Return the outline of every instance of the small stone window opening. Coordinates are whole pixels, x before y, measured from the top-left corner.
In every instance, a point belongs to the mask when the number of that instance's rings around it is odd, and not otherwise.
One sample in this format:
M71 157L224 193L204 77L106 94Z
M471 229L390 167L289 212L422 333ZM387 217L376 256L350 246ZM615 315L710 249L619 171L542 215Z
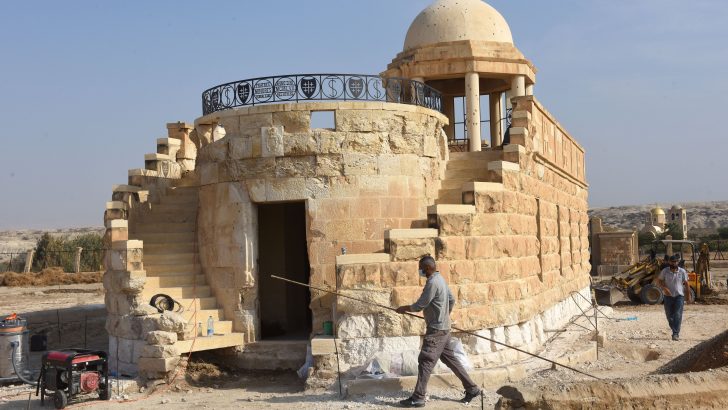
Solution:
M311 111L311 129L324 129L335 130L335 111Z

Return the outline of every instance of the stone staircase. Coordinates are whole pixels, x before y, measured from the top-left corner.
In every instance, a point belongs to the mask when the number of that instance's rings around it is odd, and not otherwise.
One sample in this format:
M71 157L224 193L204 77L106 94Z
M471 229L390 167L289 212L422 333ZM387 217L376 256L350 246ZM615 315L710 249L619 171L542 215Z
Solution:
M489 162L502 160L503 151L480 151L478 152L451 152L446 166L445 177L441 182L441 187L438 193L438 198L435 204L462 204L462 189L464 184L478 181L489 182L490 177Z
M178 301L184 309L182 314L191 326L201 321L203 333L206 335L208 317L213 317L215 334L211 337L198 337L194 340L178 340L175 344L177 351L183 354L192 351L199 351L243 345L243 333L233 333L232 321L225 320L224 314L211 290L201 269L197 248L196 222L198 203L198 187L180 187L168 188L158 203L152 203L149 211L139 214L130 230L130 237L144 241L144 253L143 261L147 276L142 295L143 300L148 301L156 294L166 294ZM195 327L195 335L200 330Z

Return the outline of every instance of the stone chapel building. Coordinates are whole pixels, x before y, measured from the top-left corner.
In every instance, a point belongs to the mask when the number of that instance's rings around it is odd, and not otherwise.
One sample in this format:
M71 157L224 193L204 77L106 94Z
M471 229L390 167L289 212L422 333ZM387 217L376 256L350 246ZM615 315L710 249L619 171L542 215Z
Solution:
M110 248L104 280L112 367L123 374L162 377L188 352L217 349L242 368L298 368L310 343L315 362L309 378L327 381L336 376L330 358L337 350L342 372L363 364L377 354L419 349L425 322L270 278L274 274L393 307L415 301L424 284L417 274L417 259L432 254L458 301L452 317L458 326L536 352L548 338L543 330L560 328L588 304L590 271L584 149L534 96L537 69L515 46L508 23L494 8L479 0L437 0L414 19L400 51L379 75L318 74L292 75L242 80L213 87L202 94L203 115L192 122L167 123L168 137L156 139L156 151L144 157L145 168L129 170L128 184L115 186L104 216ZM476 367L491 367L518 360L518 354L482 340L462 338L467 352ZM160 313L149 302L156 294L167 294L176 301L171 311ZM198 336L210 317L214 320L214 336ZM333 322L335 338L322 335L325 322ZM317 126L318 117L330 124Z

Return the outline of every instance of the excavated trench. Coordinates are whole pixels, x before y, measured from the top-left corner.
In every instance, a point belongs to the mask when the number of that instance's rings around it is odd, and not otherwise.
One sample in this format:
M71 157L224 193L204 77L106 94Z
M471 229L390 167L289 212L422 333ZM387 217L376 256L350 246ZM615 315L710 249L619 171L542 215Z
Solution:
M521 387L505 386L497 392L502 396L496 407L502 409L660 409L668 408L711 409L723 409L728 407L728 330L698 345L659 368L653 374L636 378L595 381L570 382L538 387ZM659 352L648 349L632 348L625 343L609 347L614 351L635 361L649 361L659 359Z

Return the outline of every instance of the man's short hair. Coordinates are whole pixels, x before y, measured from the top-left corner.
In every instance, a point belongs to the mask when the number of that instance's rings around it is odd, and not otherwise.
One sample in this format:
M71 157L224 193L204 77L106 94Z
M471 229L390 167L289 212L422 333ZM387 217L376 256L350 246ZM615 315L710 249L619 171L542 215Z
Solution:
M420 259L419 264L421 266L430 266L434 268L436 267L436 263L433 257L429 255L426 255Z
M680 259L680 256L676 254L675 254L671 256L670 256L669 260L672 261L678 261L679 263Z

